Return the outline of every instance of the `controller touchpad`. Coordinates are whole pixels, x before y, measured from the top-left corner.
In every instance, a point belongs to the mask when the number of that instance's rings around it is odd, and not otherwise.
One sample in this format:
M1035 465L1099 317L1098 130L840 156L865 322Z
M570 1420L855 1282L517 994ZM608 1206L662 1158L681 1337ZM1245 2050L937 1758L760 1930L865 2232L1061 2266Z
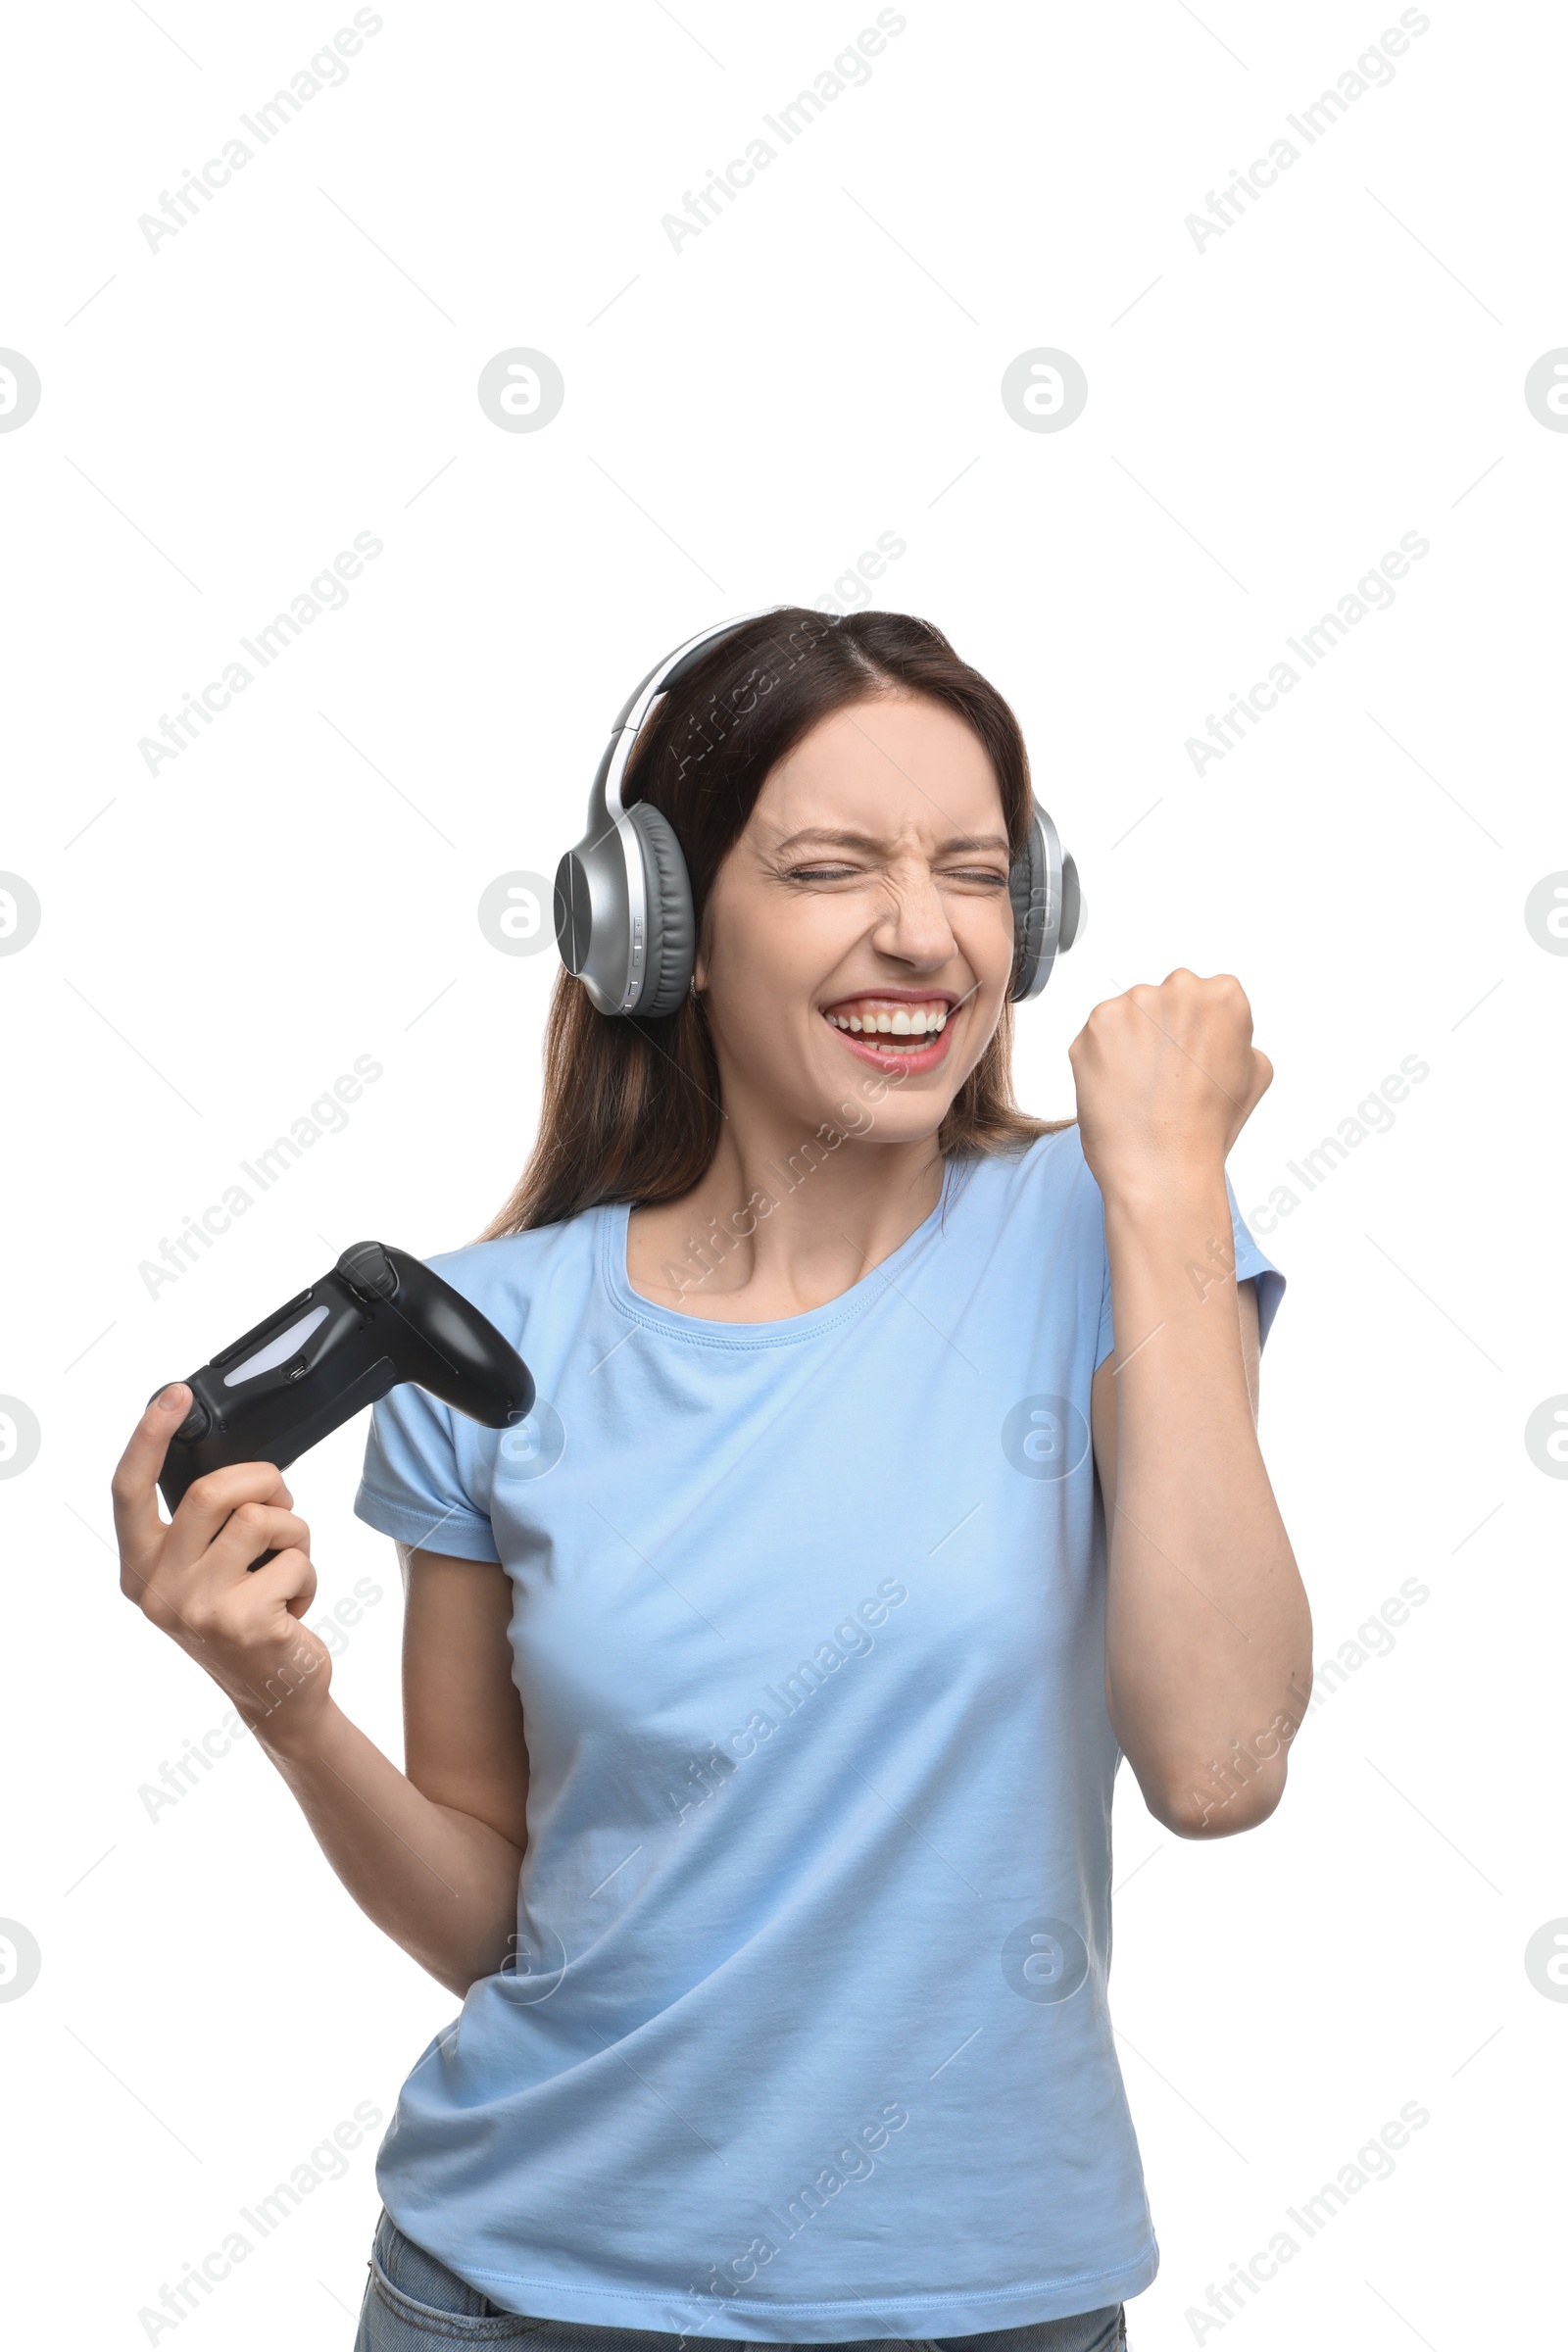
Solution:
M223 1385L230 1388L277 1367L293 1356L328 1316L330 1306L322 1304L310 1311L225 1375Z

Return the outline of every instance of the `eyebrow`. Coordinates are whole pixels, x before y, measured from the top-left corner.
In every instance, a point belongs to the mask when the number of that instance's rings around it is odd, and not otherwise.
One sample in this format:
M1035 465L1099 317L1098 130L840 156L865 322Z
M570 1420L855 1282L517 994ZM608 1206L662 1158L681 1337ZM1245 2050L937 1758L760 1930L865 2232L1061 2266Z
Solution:
M834 846L878 851L886 850L890 845L883 840L858 831L808 827L786 836L776 845L776 854L781 855L806 842L815 842ZM1006 855L1010 846L1004 835L974 836L956 835L940 844L939 855L958 851L999 851Z

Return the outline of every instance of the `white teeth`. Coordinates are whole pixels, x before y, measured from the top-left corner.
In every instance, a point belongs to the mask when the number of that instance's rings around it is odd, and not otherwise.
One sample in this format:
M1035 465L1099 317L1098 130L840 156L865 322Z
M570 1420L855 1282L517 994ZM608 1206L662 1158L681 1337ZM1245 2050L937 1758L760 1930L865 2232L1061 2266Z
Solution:
M895 1010L847 1015L829 1011L826 1017L832 1025L847 1033L910 1038L934 1037L941 1034L947 1023L949 1008L940 1004L929 1008L898 1006Z

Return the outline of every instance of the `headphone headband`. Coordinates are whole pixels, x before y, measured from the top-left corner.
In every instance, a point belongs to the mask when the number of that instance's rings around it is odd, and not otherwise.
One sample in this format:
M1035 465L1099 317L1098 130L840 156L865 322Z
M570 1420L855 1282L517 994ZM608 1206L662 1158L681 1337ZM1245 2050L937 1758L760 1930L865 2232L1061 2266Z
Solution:
M759 610L696 633L657 664L630 694L614 722L590 794L589 812L590 832L597 814L606 822L622 816L621 785L630 754L654 702L683 676L699 655L719 638L773 610L788 609L773 607Z

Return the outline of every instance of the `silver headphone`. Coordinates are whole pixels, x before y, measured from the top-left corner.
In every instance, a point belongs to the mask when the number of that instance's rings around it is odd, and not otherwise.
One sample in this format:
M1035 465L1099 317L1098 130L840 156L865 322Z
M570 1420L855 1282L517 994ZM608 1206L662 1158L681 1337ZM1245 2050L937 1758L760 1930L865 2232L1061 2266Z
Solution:
M696 943L690 884L682 852L666 817L645 801L624 807L620 790L632 750L657 699L680 684L712 642L773 610L763 609L705 629L668 654L638 685L616 717L591 790L586 834L559 862L555 886L555 920L559 951L566 970L582 981L595 1007L608 1015L658 1018L676 1010L691 982ZM1043 991L1057 955L1066 953L1083 934L1086 910L1073 858L1063 851L1054 821L1036 799L1026 845L1009 864L1008 886L1014 913L1015 951L1009 1002L1028 1001Z

